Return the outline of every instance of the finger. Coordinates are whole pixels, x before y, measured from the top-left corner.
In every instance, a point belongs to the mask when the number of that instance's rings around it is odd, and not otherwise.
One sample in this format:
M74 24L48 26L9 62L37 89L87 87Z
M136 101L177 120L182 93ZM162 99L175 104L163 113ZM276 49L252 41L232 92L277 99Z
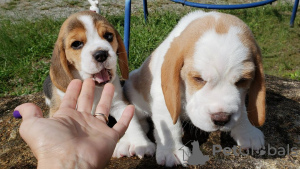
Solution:
M95 113L99 113L104 114L107 118L109 115L109 113L112 101L114 94L114 87L111 83L107 83L104 87L100 100L96 108L96 109ZM101 116L96 116L96 118L97 118L105 122L106 122L105 117Z
M94 98L95 83L91 78L89 79L84 80L82 87L77 103L77 110L81 112L83 112L90 113L92 109Z
M117 123L113 126L113 129L118 132L119 136L120 139L124 134L127 129L132 118L134 114L135 108L133 105L130 105L126 107L121 117Z
M41 109L39 107L32 103L24 103L24 104L17 106L14 111L14 115L19 113L23 120L23 121L34 117L42 118L43 116Z
M15 108L14 113L17 112L22 116L22 123L20 127L19 133L26 143L28 143L28 140L30 140L30 135L33 133L30 133L28 129L30 128L29 126L34 122L35 122L37 118L43 118L42 110L39 107L32 103L25 103L21 105L20 105ZM34 155L36 156L35 152Z
M81 80L77 79L73 79L68 86L65 94L62 100L62 102L60 106L60 108L69 108L76 109L77 99L80 93L82 84Z

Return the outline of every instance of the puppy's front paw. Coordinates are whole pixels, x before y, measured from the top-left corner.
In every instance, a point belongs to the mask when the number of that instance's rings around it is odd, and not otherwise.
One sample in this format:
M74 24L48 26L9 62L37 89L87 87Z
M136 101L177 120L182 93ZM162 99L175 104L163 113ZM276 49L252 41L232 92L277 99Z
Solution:
M113 157L117 157L118 158L126 156L129 157L136 155L137 156L140 158L142 158L146 155L147 156L153 156L153 155L155 151L155 144L150 141L150 140L142 138L136 138L135 140L131 139L123 138L120 139L120 140L117 144L113 154Z
M163 147L159 146L158 146L156 154L156 160L159 165L164 165L168 167L176 166L181 164L181 165L185 166L187 165L187 161L191 153L188 147L182 145L181 147L179 146L174 149L176 150L171 149L167 149Z
M235 140L239 146L241 146L242 149L248 149L250 148L254 150L258 150L262 148L264 145L264 135L260 130L253 126L247 130L243 131L239 131L231 132L231 135Z

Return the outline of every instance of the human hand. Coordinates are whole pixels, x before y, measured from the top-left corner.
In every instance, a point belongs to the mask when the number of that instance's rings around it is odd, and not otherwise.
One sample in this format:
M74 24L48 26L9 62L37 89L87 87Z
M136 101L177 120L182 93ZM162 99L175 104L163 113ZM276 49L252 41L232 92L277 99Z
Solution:
M29 146L38 161L38 168L104 168L109 161L116 145L119 139L125 132L129 124L134 112L134 106L130 106L126 107L120 120L115 124L113 128L108 127L103 116L94 116L90 114L93 102L95 85L93 79L86 79L83 83L79 80L73 80L69 85L66 92L59 109L51 118L43 118L41 109L32 103L26 103L21 105L16 108L14 113L19 111L23 119L20 129L20 135ZM103 91L95 112L100 112L108 116L114 92L114 86L111 84L106 84Z

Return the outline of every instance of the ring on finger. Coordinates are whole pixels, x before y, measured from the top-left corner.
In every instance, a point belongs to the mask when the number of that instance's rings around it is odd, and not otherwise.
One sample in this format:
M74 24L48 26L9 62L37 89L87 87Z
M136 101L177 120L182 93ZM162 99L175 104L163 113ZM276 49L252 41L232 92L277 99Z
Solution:
M97 116L103 116L106 122L107 125L109 121L108 116L102 113L96 113L92 116L96 117Z

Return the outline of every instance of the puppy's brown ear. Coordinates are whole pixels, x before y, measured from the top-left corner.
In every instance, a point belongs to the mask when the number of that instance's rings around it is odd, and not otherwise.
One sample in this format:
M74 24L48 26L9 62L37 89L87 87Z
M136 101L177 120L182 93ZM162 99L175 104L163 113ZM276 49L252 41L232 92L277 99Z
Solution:
M124 78L122 79L128 79L129 73L128 62L127 53L125 47L125 46L121 37L119 33L116 31L117 38L118 44L117 54L119 58L118 61L122 77Z
M65 50L63 45L63 41L62 38L59 38L56 43L55 46L52 57L51 62L50 70L50 74L51 80L56 87L60 90L64 92L66 91L67 87L73 78L73 77L69 69L68 62L65 54Z
M178 44L174 41L171 46L167 52L164 58L164 61L161 68L161 85L164 96L165 102L168 109L173 120L174 125L177 121L181 111L181 103L180 82L180 73L183 66L184 59L182 53L183 52L178 52L179 48Z
M255 76L250 87L248 95L249 96L248 109L248 117L253 126L261 126L264 124L265 120L265 101L266 93L265 80L262 63L261 53L259 48L256 44L256 48L253 52L254 57L253 57L255 65Z

